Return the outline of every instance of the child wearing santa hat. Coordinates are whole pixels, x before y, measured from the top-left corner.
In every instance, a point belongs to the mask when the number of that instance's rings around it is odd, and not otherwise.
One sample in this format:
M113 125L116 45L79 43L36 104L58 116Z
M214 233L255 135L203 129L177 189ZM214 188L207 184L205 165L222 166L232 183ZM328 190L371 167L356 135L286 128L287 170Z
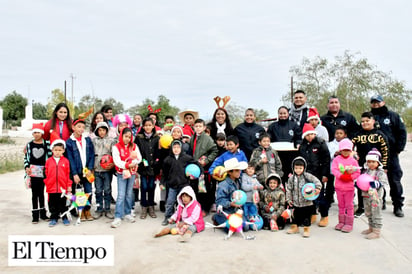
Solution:
M330 141L329 140L329 134L327 130L321 123L320 115L319 114L317 109L315 108L310 108L307 120L314 128L317 134L317 137L322 139L326 142Z
M39 217L43 220L49 220L44 205L44 169L46 161L51 155L51 153L49 141L43 139L44 130L43 123L33 124L32 131L33 140L26 145L24 161L24 166L26 174L29 178L32 192L32 223L36 225L39 221Z

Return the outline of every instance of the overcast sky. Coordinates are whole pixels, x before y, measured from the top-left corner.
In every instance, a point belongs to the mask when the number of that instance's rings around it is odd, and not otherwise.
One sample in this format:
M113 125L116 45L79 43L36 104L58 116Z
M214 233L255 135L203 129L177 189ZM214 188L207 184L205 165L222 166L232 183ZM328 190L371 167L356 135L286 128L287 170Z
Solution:
M289 68L301 63L303 57L312 58L318 55L332 60L334 56L343 55L344 51L359 52L380 70L393 73L394 78L405 82L407 87L412 88L412 65L411 54L412 36L412 1L352 1L245 1L237 0L177 1L153 1L43 0L1 0L0 19L0 100L13 89L34 101L46 102L51 90L63 87L64 80L68 80L68 90L71 91L70 73L75 74L74 91L76 100L87 94L93 94L101 98L114 97L128 107L141 103L144 98L156 99L162 93L181 109L197 109L204 118L211 116L216 106L212 97L229 95L238 105L265 109L274 117L282 95L289 91L290 77Z

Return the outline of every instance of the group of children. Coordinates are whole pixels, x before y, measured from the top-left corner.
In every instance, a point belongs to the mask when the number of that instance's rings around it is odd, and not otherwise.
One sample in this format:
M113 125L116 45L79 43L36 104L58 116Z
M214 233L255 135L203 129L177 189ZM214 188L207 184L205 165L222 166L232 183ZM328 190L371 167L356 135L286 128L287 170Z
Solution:
M120 226L123 220L135 222L134 214L135 194L134 189L138 184L140 191L141 219L157 217L154 208L155 179L160 177L160 188L164 190L165 216L162 225L167 226L156 237L171 233L180 235L179 241L187 241L193 233L202 231L205 227L203 218L212 207L217 211L211 218L217 226L227 221L224 213L231 214L241 209L245 223L258 223L261 218L263 227L275 231L284 228L288 219L284 215L286 209L293 213L289 234L299 233L299 225L304 227L303 237L310 237L310 226L318 208L321 214L320 226L328 225L328 210L330 205L324 204L322 197L327 180L331 172L334 176L339 210L339 221L334 229L349 233L353 229L355 181L361 170L353 154L353 142L360 152L363 144L347 139L344 129L338 129L335 134L336 140L328 145L316 136L316 131L307 123L303 129L303 141L299 149L301 156L294 159L292 171L287 182L282 182L282 164L277 152L271 148L269 134L260 134L259 145L252 153L249 162L244 152L239 149L239 140L237 136L226 136L218 132L215 141L207 135L205 122L188 112L183 118L193 124L186 123L184 127L173 124L173 118L167 126L172 139L168 147L162 146L154 117L138 117L139 127L126 114L116 115L112 122L118 133L116 138L110 137L111 127L104 121L95 122L92 138L84 136L86 122L78 118L71 123L73 132L66 142L51 132L50 143L42 139L43 127L37 124L33 126L33 140L26 146L25 171L31 181L33 212L32 223L48 219L44 204L44 185L48 194L50 217L49 227L55 226L59 218L67 209L63 192L74 193L79 186L87 193L92 193L92 183L95 182L96 210L92 216L89 205L85 207L80 218L85 221L105 216L113 220L111 224L113 228ZM382 168L379 150L370 150L364 155L357 155L365 160L364 172L373 176L369 190L361 192L369 222L369 229L362 232L369 239L378 238L382 224L380 198L387 180ZM117 176L117 201L114 215L110 212L111 184L113 173ZM190 164L196 164L204 174L196 178L189 178L184 169ZM246 202L241 205L233 201L233 193L241 188L246 194ZM308 183L312 183L312 198L308 199ZM69 225L71 221L65 215L62 219L64 225ZM185 137L189 134L193 134L188 141ZM245 225L245 231L250 227Z

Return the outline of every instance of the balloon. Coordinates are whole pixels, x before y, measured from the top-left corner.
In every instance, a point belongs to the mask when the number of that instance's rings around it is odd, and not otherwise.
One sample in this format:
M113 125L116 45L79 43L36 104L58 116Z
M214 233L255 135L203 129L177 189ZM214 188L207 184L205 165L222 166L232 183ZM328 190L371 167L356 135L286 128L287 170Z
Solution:
M175 227L170 229L172 230L170 231L172 235L174 235L178 234L178 229Z
M173 137L172 136L168 134L165 134L161 136L159 140L160 146L165 149L168 149L170 146L173 140Z
M247 199L247 196L245 192L241 190L237 190L233 192L232 197L232 202L235 202L236 205L240 205L241 206L245 204Z
M264 223L262 217L258 215L256 215L252 221L252 219L250 220L249 221L255 224L257 229L258 230L262 229ZM254 225L252 224L253 225L249 225L250 229L254 229Z
M224 166L217 166L213 171L212 177L216 180L218 181L222 181L226 178L227 174L225 171L225 170Z
M190 164L186 167L185 172L186 176L190 177L191 179L195 179L199 178L201 171L199 167L195 164Z
M104 154L106 155L103 155L100 161L100 166L104 169L109 169L108 167L109 165L114 163L113 160L112 156L108 154Z
M306 183L302 188L302 192L301 190L303 197L307 200L315 200L319 195L320 194L316 194L316 187L314 183Z
M371 175L367 174L361 174L357 179L356 183L357 187L363 191L368 191L370 186L370 182L373 181L374 181L374 179Z

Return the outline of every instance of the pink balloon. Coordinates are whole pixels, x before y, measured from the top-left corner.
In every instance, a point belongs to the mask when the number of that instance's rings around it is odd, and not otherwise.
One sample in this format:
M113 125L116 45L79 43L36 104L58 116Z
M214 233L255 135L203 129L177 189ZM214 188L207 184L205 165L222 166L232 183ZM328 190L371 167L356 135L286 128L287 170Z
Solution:
M357 182L356 183L357 187L363 191L368 191L370 187L370 182L373 181L374 181L374 179L371 175L367 174L362 174L357 178Z

